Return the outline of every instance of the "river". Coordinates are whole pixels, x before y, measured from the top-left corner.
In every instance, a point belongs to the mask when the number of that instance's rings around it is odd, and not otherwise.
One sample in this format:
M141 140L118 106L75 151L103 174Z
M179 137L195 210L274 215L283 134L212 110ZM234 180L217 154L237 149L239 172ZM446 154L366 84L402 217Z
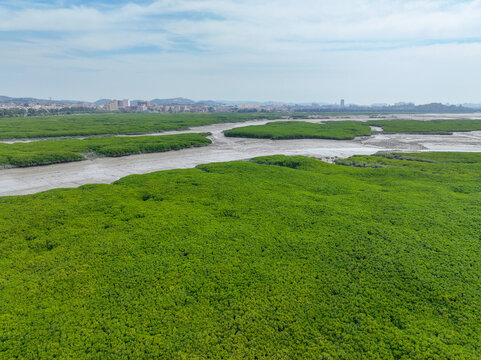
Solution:
M289 155L304 155L331 161L336 157L343 158L358 154L368 155L383 151L415 152L420 151L448 151L481 152L481 132L457 133L453 135L437 135L379 134L369 137L361 137L348 141L310 139L294 140L275 140L233 138L223 137L223 131L234 127L266 123L266 121L251 121L243 123L217 124L194 128L190 130L170 133L195 132L210 132L212 144L206 147L185 149L160 153L142 154L116 158L98 158L76 162L24 168L0 169L0 196L31 194L55 188L69 188L91 183L110 183L125 176L133 174L142 174L161 170L191 168L203 163L244 160L259 156L278 154ZM355 118L361 121L365 118Z

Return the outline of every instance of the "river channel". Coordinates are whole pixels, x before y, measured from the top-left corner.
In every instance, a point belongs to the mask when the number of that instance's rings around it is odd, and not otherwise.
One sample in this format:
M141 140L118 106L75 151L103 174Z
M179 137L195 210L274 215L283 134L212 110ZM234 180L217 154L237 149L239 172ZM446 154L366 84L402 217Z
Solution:
M278 154L311 156L327 161L332 161L336 158L343 158L355 155L370 155L381 151L386 152L448 151L481 152L481 132L456 133L452 135L435 135L379 134L368 137L361 137L348 141L310 139L294 140L275 140L231 138L223 136L223 131L234 127L265 123L268 121L251 121L242 123L217 124L199 127L184 131L155 134L162 135L172 133L195 132L210 132L212 144L206 147L185 149L160 153L141 154L115 158L98 158L76 162L24 168L0 169L0 196L31 194L55 188L69 188L91 183L110 183L122 177L133 174L142 174L161 170L191 168L203 163L245 160L259 156ZM320 122L320 119L312 119L308 121ZM364 118L348 120L365 120Z

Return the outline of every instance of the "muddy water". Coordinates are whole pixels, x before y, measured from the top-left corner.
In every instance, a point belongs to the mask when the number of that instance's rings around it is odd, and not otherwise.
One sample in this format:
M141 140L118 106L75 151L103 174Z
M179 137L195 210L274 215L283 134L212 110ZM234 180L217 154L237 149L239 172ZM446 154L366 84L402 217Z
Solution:
M302 121L318 123L329 121L343 121L347 120L364 122L372 120L399 119L419 120L424 121L439 119L481 119L481 113L474 113L470 114L389 114L374 116L367 115L323 116L318 116L314 115L307 119L287 119L285 118L273 120L255 120L238 123L230 123L207 125L208 126L193 127L188 130L161 132L127 135L109 135L109 134L89 136L88 137L82 136L55 137L45 138L11 139L0 139L0 143L13 144L11 143L31 142L45 140L72 139L82 139L96 137L113 136L117 137L150 136L157 136L183 133L204 132L211 132L222 131L236 127L252 125L261 125L275 121ZM370 126L373 131L381 132L382 128L374 126Z
M196 127L193 127L187 130L183 130L160 132L126 135L108 135L80 136L59 137L43 138L14 139L0 140L0 143L12 144L15 143L26 143L47 140L77 139L81 139L112 136L113 137L125 137L148 136L157 136L178 134L187 133L220 132L237 127L252 125L263 125L270 122L281 121L285 121L288 119L277 119L275 120L257 120L235 123L225 123L208 125ZM324 121L320 119L296 119L288 121L301 121L317 123ZM332 120L346 120L341 118Z
M160 170L190 168L203 163L243 160L258 156L277 154L313 156L330 162L336 157L343 158L358 154L370 155L380 151L401 151L405 152L426 151L452 151L481 152L481 132L458 133L449 136L435 135L380 134L369 137L361 137L351 141L321 140L280 140L276 141L259 139L225 138L222 132L227 129L252 123L259 124L266 123L264 121L233 124L216 124L189 130L191 132L211 132L212 146L159 153L146 154L115 158L102 158L62 164L25 168L19 168L0 170L0 196L29 194L55 188L74 187L90 183L110 183L122 177L132 174L142 174Z
M424 151L438 151L461 152L481 152L481 131L474 131L472 132L461 132L450 135L430 135L408 134L380 134L370 137L359 138L353 141L360 143L365 146L374 146L389 151L411 152Z

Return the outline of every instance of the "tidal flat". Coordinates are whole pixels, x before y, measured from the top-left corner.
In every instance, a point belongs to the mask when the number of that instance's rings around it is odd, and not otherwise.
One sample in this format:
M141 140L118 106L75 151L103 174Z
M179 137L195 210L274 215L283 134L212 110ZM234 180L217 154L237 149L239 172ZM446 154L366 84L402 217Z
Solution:
M110 183L130 174L143 174L160 170L191 168L204 163L251 159L253 157L277 154L288 155L302 155L321 159L330 162L337 158L345 158L355 155L370 155L380 152L445 151L462 152L481 152L481 132L457 132L452 135L402 134L388 134L380 133L370 136L363 136L350 140L303 139L291 140L272 140L225 137L223 132L232 128L253 125L262 125L276 120L252 120L240 123L226 123L195 127L188 130L159 133L155 135L190 133L212 133L209 137L213 144L204 147L167 152L136 155L118 158L99 158L78 162L37 167L0 170L0 196L30 194L61 187L74 187L91 183ZM332 118L327 121L357 120L365 122L373 119L368 116L346 118L344 117ZM310 118L297 120L318 123L323 120ZM435 116L419 115L417 119L429 120Z

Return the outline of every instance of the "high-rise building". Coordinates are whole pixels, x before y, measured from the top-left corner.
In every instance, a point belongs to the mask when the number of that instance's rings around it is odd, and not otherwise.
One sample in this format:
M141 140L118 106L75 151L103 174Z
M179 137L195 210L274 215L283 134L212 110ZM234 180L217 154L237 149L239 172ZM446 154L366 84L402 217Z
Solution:
M238 104L237 107L240 110L260 110L260 105L256 104Z
M118 102L117 100L114 100L109 102L105 105L105 109L109 111L115 111L119 109Z
M343 108L345 107L345 101L346 100L342 99L340 101L340 107Z
M118 107L121 108L126 108L130 106L130 100L126 99L122 100L119 100L118 103Z

